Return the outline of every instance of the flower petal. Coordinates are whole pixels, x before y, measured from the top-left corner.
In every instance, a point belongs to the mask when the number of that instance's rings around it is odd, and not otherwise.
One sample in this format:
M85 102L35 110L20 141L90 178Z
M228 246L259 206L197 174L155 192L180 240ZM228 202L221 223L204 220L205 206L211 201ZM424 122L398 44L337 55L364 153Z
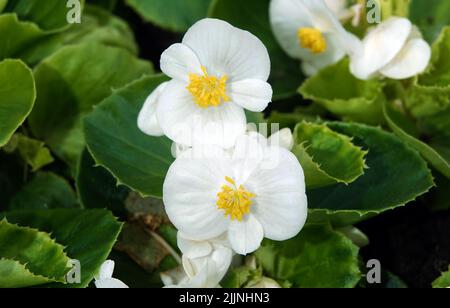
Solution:
M177 237L177 244L182 253L188 258L198 258L207 256L212 253L213 248L209 241L197 241L190 239L185 235L181 232L178 232Z
M126 284L119 280L114 278L106 278L108 279L99 280L95 281L95 284L96 288L116 289L116 288L119 289L128 288L128 286Z
M165 88L168 82L164 82L157 87L149 96L146 100L139 114L138 119L138 126L141 131L148 135L153 136L163 136L164 134L159 124L156 111L160 95Z
M270 60L267 49L261 41L254 35L246 31L234 27L225 21L207 18L199 21L188 30L183 39L183 43L191 48L197 55L202 65L206 67L209 74L219 76L228 75L230 82L248 79L259 79L265 81L268 79L270 72Z
M406 18L393 17L378 25L377 27L367 34L363 41L363 49L359 52L355 52L352 56L350 68L353 74L360 79L369 79L381 69L394 59L402 49L411 33L412 29L412 23Z
M172 140L178 143L189 146L204 144L211 144L220 146L225 148L229 148L233 146L237 138L245 132L246 128L246 119L244 110L239 106L231 102L225 102L216 107L200 108L193 100L192 95L188 92L183 84L175 80L171 80L161 95L157 110L157 115L162 129L165 135Z
M422 39L411 39L400 52L397 57L386 66L379 71L385 76L392 79L406 79L414 76L424 71L427 67L429 63L431 56L431 49L427 42Z
M189 82L189 74L192 73L196 74L203 75L200 62L194 51L187 46L179 43L171 46L162 53L160 63L161 70L168 76L174 79L184 82Z
M98 275L94 278L97 280L103 280L108 278L112 278L113 272L114 272L115 262L111 260L106 260L101 266Z
M255 112L261 112L266 109L268 105L272 100L273 91L271 85L265 81L254 79L247 79L239 81L230 84L229 93L231 100L238 105L248 110Z
M268 151L261 168L254 172L245 184L245 187L257 195L253 206L252 204L252 213L263 226L265 237L274 240L286 240L297 235L304 225L307 217L307 199L305 191L305 183L304 174L301 166L296 157L286 149L278 147L273 147Z
M268 140L268 144L272 146L279 146L284 148L290 151L293 148L294 144L294 140L292 132L289 128L285 128L271 135Z
M217 237L224 233L227 229L229 222L226 218L221 210L216 206L217 198L217 194L220 190L225 177L229 173L230 167L230 157L223 149L211 146L200 149L190 149L183 152L181 156L176 159L169 169L163 187L163 199L166 211L171 221L179 231L183 232L189 238L201 241Z
M260 222L256 219L254 215L251 214L246 216L243 221L239 221L235 220L231 222L228 232L229 241L234 251L238 254L242 255L246 255L255 251L259 248L262 241L264 237L264 233L263 228Z

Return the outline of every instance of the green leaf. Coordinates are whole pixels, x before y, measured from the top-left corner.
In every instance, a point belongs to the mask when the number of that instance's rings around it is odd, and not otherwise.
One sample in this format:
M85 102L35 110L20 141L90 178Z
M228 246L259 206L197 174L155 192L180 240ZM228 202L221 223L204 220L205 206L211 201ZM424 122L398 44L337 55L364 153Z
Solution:
M119 184L125 185L145 196L161 197L163 181L170 165L174 160L171 154L171 141L165 137L150 137L141 132L137 126L137 120L138 114L147 96L161 83L167 80L165 76L149 76L131 84L115 93L107 99L85 118L84 125L84 131L88 148L97 164L109 170L117 179Z
M76 178L76 186L81 202L85 208L106 208L112 211L116 215L121 216L125 216L125 201L131 191L123 186L117 186L115 178L104 168L97 165L87 150L84 150L79 163Z
M30 138L21 134L16 134L12 136L9 142L5 147L4 150L10 153L17 151L25 162L32 167L32 171L34 172L49 164L53 162L54 160L49 150L43 142Z
M364 158L367 152L352 144L351 138L333 131L323 124L316 124L304 122L297 125L294 132L294 147L292 151L298 158L303 168L305 174L306 184L309 189L317 188L339 183L349 184L353 182L364 173L365 162Z
M3 12L4 9L7 4L8 0L0 0L0 13Z
M450 265L449 267L449 271L442 273L442 275L433 282L432 285L433 288L449 288L450 286Z
M39 64L35 71L36 86L38 94L35 107L29 120L33 133L48 144L55 154L66 162L74 169L84 147L84 142L81 125L83 115L92 110L92 107L99 103L106 97L110 95L114 88L118 88L143 75L152 72L152 65L148 62L139 60L123 49L95 44L82 44L63 48Z
M450 178L450 166L449 161L447 161L434 149L430 146L409 134L408 134L406 129L402 128L403 123L407 122L408 120L403 114L396 110L390 105L386 101L383 107L384 115L388 124L391 129L398 137L421 153L422 156L437 170L449 178Z
M21 227L9 223L4 219L0 221L0 247L2 247L0 254L0 271L6 276L0 275L0 287L24 287L31 286L53 281L65 283L65 276L70 269L68 266L69 259L64 252L64 247L58 244L46 233L26 227Z
M33 76L31 70L22 62L18 60L5 60L0 63L0 79L2 82L0 85L0 147L6 144L16 130L25 120L31 111L36 97L36 91Z
M227 21L234 26L248 31L257 36L265 45L269 52L272 64L270 82L274 91L274 100L277 100L295 95L298 85L305 79L301 71L299 62L288 57L277 43L271 29L269 18L269 6L270 0L215 0L211 5L209 16Z
M450 107L450 60L448 56L450 53L450 27L445 27L442 31L439 37L433 45L432 50L432 58L429 67L426 72L414 78L413 83L408 92L405 100L406 106L411 114L417 118L435 115Z
M117 0L87 0L88 4L90 5L94 5L105 9L109 11L113 11L117 4Z
M138 50L137 44L134 39L134 35L127 23L118 17L115 16L103 9L91 5L87 5L84 10L82 15L80 24L74 24L69 30L64 33L64 44L87 43L100 43L109 46L124 48L137 56Z
M34 23L19 21L16 14L2 14L0 17L0 36L2 39L0 42L0 59L11 58L16 58L21 59L27 63L33 65L53 52L60 44L60 35L46 32L41 29Z
M172 1L162 0L145 1L135 0L126 0L126 3L136 11L143 19L163 28L176 32L182 32L186 30L197 21L205 17L206 17L211 0L170 0Z
M340 184L308 191L308 204L310 211L309 221L320 221L329 219L335 225L341 226L350 225L381 213L404 205L427 192L434 184L431 173L426 163L416 151L405 144L394 135L377 128L359 124L333 122L327 124L331 129L339 133L351 137L353 144L369 151L365 161L368 167L365 174L349 185Z
M77 208L79 205L74 191L67 181L63 178L55 174L41 172L43 173L37 173L35 177L28 183L22 187L20 191L12 198L9 207L10 210L40 210L60 208Z
M33 211L20 211L4 213L9 222L23 224L52 234L56 241L66 247L67 254L73 259L79 260L81 265L81 283L64 285L56 283L47 285L50 287L87 287L98 271L100 267L109 255L121 229L122 224L106 210L101 210L55 209L57 210Z
M412 0L410 8L410 18L413 23L418 26L425 37L429 42L433 42L438 35L443 26L450 24L450 16L448 13L450 10L450 1L434 0Z
M305 98L310 99L319 104L335 115L346 121L356 121L371 124L378 124L383 122L381 104L384 100L383 89L383 85L380 81L375 79L367 81L360 80L353 76L349 69L349 59L345 59L333 65L327 67L305 81L299 90L300 94Z
M279 242L264 240L260 249L256 251L255 256L262 266L266 274L273 279L284 281L286 280L292 283L293 287L310 288L350 288L355 287L361 277L361 275L358 264L358 247L354 245L351 241L341 234L332 230L330 226L326 225L318 225L312 224L305 226L298 236L287 241Z
M9 0L5 10L7 12L15 12L21 20L25 20L33 22L39 25L43 30L50 31L60 30L69 26L67 19L67 15L70 9L67 6L67 1L55 0ZM84 3L84 0L80 0L80 4Z

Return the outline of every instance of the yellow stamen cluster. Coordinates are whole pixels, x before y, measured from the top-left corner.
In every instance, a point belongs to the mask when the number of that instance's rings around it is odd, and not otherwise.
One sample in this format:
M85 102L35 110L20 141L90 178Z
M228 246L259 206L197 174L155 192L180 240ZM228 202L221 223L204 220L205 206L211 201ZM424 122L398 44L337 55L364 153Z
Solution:
M320 54L326 51L327 47L327 42L320 30L313 28L300 28L298 31L298 38L300 42L300 47L308 49L314 54Z
M231 220L236 220L241 221L245 215L250 213L250 208L252 204L252 200L251 199L256 197L256 195L248 191L241 185L237 188L235 181L229 177L225 177L226 182L232 185L225 184L221 187L222 191L217 194L218 199L217 204L218 208L225 210L225 216L229 215Z
M202 66L203 75L194 74L194 73L189 74L190 83L187 87L188 91L192 94L197 105L203 108L206 108L212 106L218 106L223 102L227 102L231 100L226 93L226 83L228 79L226 75L219 78L212 76L208 75L206 68Z

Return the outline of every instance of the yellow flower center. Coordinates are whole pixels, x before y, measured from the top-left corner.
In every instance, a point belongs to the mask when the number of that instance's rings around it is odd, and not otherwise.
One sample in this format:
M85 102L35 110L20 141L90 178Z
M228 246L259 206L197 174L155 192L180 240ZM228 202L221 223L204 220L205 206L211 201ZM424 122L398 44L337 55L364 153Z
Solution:
M228 184L223 185L221 189L223 189L217 195L218 198L217 205L219 209L223 209L225 212L225 216L229 215L231 220L235 220L242 221L243 217L250 212L250 208L252 204L252 200L251 199L256 197L256 195L248 191L241 185L237 188L235 181L229 177L225 177L225 179Z
M325 38L319 29L312 28L300 28L298 31L298 36L300 43L300 47L308 49L314 54L320 54L326 51L327 47L327 43Z
M226 75L219 78L212 76L208 75L206 68L202 66L203 75L194 74L194 73L189 74L190 83L187 87L188 91L192 94L197 105L203 108L206 108L212 106L218 106L223 102L227 102L231 100L226 93L226 83L228 79Z

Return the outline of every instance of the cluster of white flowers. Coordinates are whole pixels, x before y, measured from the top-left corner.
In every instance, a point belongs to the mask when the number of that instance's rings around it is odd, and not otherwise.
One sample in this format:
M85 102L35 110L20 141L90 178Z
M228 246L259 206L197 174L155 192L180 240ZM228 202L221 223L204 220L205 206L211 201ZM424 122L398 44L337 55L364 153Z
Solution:
M270 7L270 19L275 36L282 47L289 56L301 60L303 71L308 75L313 75L323 68L339 61L346 56L350 57L350 70L355 77L365 80L376 77L382 76L394 79L406 79L414 76L424 71L428 65L431 57L431 48L422 37L420 32L408 19L399 17L391 17L375 27L370 28L365 38L361 40L344 28L340 21L353 18L353 24L357 25L361 18L362 8L359 4L347 9L345 0L272 0Z
M183 254L182 261L184 272L176 275L162 275L163 282L169 287L217 287L227 271L235 254L245 255L256 251L264 238L281 241L296 236L305 224L307 213L307 202L303 170L297 159L290 151L293 144L292 135L289 130L283 130L268 139L256 132L248 132L245 110L262 112L272 100L272 87L267 83L271 65L267 49L259 39L250 33L217 19L205 19L198 22L187 31L181 43L172 45L161 55L161 70L173 80L160 85L148 98L139 114L138 127L145 133L152 136L168 136L177 146L177 155L166 176L163 188L163 199L168 216L178 231L178 245Z

